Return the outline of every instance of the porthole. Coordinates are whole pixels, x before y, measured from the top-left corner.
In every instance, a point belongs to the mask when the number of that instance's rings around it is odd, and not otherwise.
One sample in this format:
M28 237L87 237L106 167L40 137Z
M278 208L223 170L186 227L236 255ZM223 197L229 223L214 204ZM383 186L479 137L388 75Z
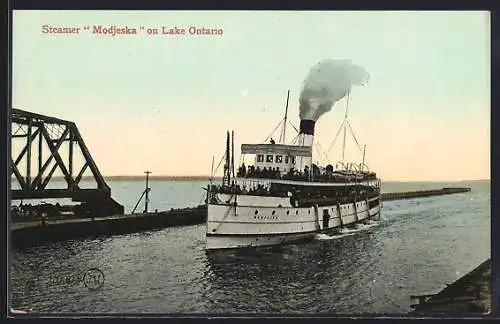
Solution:
M275 211L273 209L272 214L273 215L275 215Z
M258 210L256 210L254 214L257 215L258 214Z
M311 212L309 209L308 211L309 215Z
M287 215L289 215L290 211L288 209L287 211Z
M298 215L298 210L296 210L296 215Z

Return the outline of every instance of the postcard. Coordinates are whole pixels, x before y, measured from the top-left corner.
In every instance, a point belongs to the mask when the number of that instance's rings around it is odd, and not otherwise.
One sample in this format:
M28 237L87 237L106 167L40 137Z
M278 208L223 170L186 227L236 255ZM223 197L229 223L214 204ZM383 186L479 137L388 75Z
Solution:
M293 315L364 316L438 314L487 314L491 311L490 164L490 13L477 11L234 11L63 10L14 10L12 24L11 178L9 292L11 316L46 314L186 314L194 316Z

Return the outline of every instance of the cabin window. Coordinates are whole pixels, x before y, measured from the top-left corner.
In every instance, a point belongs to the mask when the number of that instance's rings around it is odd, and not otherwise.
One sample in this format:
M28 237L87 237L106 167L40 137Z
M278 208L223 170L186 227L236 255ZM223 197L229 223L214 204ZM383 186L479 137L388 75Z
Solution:
M295 162L295 157L291 157L291 161L293 165Z
M289 162L289 157L287 156L285 156L285 164L288 164Z
M266 162L273 162L273 155L267 155L266 158Z
M282 163L282 155L276 155L276 163Z
M257 162L263 162L264 160L264 155L260 154L258 155L257 156Z

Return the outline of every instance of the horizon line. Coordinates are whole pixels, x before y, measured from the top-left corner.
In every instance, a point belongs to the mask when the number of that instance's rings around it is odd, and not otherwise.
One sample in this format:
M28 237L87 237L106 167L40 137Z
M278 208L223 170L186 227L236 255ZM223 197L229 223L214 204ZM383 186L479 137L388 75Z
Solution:
M217 180L221 180L222 176L199 175L150 175L148 180L205 180L209 181L210 179ZM431 180L427 179L407 180L387 180L381 179L382 181L389 182L456 182L491 181L491 179L483 178L485 179L472 179L450 180ZM146 176L144 175L103 175L102 177L106 180L145 180ZM89 175L85 175L87 176L82 176L81 180L85 180L94 179L94 177ZM53 176L52 178L55 180L63 180L65 176ZM11 179L15 179L14 175Z

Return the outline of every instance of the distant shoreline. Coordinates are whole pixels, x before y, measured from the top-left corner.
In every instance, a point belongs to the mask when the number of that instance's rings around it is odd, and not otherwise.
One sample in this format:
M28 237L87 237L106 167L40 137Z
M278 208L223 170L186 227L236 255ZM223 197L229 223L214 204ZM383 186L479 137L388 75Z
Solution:
M177 176L155 175L150 175L149 178L150 181L164 181L168 180L177 181L210 181L210 176ZM135 175L119 175L115 176L103 176L106 181L145 181L146 178L144 174L139 176ZM94 180L93 176L85 176L80 180ZM57 177L53 177L53 180L64 180L64 177L59 176ZM220 180L222 177L214 177L213 180Z
M150 175L149 178L150 181L209 181L211 176L177 176L155 175ZM382 180L384 182L398 182L405 183L418 182L437 183L460 182L479 182L492 181L489 179L449 180ZM145 181L145 175L118 175L116 176L104 176L105 181ZM64 181L64 177L60 176L54 176L51 180L58 181ZM93 176L85 176L80 180L93 180ZM212 179L217 181L222 179L222 177L215 177ZM17 181L13 176L12 180Z
M167 176L155 175L157 176L150 175L148 179L152 181L159 180L165 180L188 181L209 181L211 176ZM119 181L145 181L145 176L104 176L104 180ZM218 180L222 177L214 177L214 180ZM86 179L93 179L93 177L87 177Z

